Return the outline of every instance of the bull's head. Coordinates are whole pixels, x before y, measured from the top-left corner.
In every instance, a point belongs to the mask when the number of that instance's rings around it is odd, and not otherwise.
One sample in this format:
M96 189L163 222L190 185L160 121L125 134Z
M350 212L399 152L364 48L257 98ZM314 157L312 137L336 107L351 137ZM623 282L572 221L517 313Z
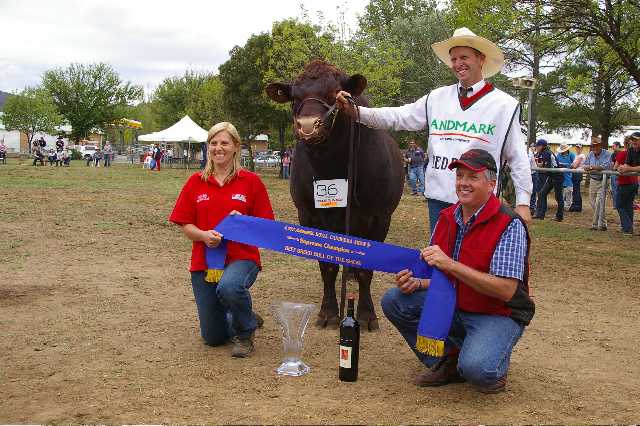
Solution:
M367 84L367 80L364 76L357 74L350 76L327 73L314 78L305 78L304 72L294 84L282 83L271 83L266 88L266 92L271 99L280 103L290 102L292 104L295 138L311 144L319 143L327 139L332 129L339 111L336 107L336 95L339 90L344 90L350 93L355 98L363 92Z

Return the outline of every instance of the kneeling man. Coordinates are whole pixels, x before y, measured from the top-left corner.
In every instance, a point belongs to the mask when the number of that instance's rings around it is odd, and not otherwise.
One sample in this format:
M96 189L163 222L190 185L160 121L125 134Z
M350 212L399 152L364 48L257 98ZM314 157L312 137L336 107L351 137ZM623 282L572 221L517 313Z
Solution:
M504 390L512 350L534 315L535 307L528 293L530 237L522 218L498 200L494 193L496 182L496 165L492 155L481 149L472 149L464 152L460 159L451 163L449 169L456 169L456 192L459 202L441 212L429 246L421 251L421 257L430 265L439 269L446 274L456 288L456 307L443 358L436 358L425 355L415 349L418 326L424 301L428 292L429 280L414 278L407 269L396 274L396 287L386 292L381 302L384 313L399 331L428 370L417 377L416 382L419 386L440 386L450 383L467 381L483 392L494 393Z

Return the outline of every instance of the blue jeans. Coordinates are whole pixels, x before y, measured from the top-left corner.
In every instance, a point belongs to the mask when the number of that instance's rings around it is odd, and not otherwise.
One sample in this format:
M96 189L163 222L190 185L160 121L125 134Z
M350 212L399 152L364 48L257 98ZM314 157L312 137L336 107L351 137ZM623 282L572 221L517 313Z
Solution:
M283 179L288 179L289 177L289 165L283 165Z
M428 207L429 215L430 233L432 234L439 217L440 213L443 209L447 208L453 204L442 201L434 199L427 199L427 203Z
M537 207L534 217L544 218L547 208L547 196L553 188L557 205L556 218L562 221L564 210L563 183L564 176L558 172L550 175L540 177L543 181L540 191L538 194Z
M498 380L506 375L508 370L512 351L522 334L525 327L508 317L495 315L475 314L456 310L448 339L445 344L445 351L449 353L459 348L458 371L470 384L482 387L494 385ZM431 357L416 351L415 347L418 325L422 309L428 290L418 291L408 295L402 294L398 288L392 288L384 294L381 303L384 314L398 330L419 359L425 366L429 367L436 363L438 358Z
M249 290L255 281L259 270L255 262L247 260L240 260L227 265L218 285L205 282L205 271L191 272L191 280L197 308L200 325L201 335L207 344L213 346L224 344L229 338L235 335L242 337L249 337L257 327L257 322L252 309L252 302Z
M412 192L420 194L424 193L425 187L424 188L425 183L424 170L422 165L418 166L408 168L408 174L409 182Z
M635 197L638 192L638 184L624 184L622 185L618 185L617 193L618 199L617 201L618 211L620 217L622 232L627 233L633 233L633 219L634 215L633 204Z
M540 188L540 181L538 172L534 172L531 174L533 186L530 201L530 210L534 210L536 209L536 205L537 193L539 192Z
M617 210L619 207L617 200L618 200L618 184L617 180L618 176L614 175L611 175L610 178L611 189L613 208Z
M572 194L572 203L569 210L572 211L578 212L582 211L582 198L581 194L580 189L581 182L583 178L583 175L579 173L573 173L572 176L573 191Z

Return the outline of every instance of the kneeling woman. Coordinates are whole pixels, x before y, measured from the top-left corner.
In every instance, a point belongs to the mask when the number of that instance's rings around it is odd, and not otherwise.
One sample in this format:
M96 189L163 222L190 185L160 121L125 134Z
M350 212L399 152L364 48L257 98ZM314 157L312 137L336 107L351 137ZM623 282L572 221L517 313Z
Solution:
M252 302L249 290L255 280L261 266L259 252L256 247L226 240L227 251L224 270L217 284L210 283L205 280L206 263L204 246L214 248L221 244L222 235L212 229L229 214L242 214L269 219L273 219L273 212L265 186L257 175L241 168L240 163L241 140L236 129L231 123L223 122L215 125L208 132L207 162L203 171L195 173L188 179L181 192L169 220L181 226L186 236L193 241L190 267L192 286L196 302L202 337L209 346L221 345L229 340L233 341L232 357L247 357L253 350L253 334L258 325L258 319L252 309Z

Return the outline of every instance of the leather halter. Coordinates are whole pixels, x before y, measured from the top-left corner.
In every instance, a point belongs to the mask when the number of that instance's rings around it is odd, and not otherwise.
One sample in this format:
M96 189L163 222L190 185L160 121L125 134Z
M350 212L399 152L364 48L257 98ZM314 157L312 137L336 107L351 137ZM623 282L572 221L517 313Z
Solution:
M312 97L303 99L298 106L294 110L294 119L298 116L303 106L308 102L313 101L321 104L326 110L325 114L319 119L314 122L313 129L311 133L306 134L302 128L298 131L305 137L313 136L321 126L326 126L328 119L333 115L331 122L331 126L327 129L329 133L332 130L338 113L337 104L330 105L323 100L318 98Z

